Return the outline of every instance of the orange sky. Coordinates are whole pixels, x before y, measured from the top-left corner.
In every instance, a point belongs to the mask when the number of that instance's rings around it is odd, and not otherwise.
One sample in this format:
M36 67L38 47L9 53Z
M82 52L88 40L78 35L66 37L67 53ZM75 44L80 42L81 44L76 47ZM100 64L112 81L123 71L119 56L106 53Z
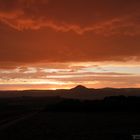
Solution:
M88 87L102 88L103 87L140 87L139 83L140 75L140 65L139 61L140 51L140 0L60 0L0 0L0 90L21 89L43 89L70 88L78 84L82 84Z

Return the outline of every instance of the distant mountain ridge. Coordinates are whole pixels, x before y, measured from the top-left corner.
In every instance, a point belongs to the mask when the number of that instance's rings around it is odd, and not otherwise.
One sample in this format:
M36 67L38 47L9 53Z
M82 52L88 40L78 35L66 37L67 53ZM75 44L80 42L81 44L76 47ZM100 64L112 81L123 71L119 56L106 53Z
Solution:
M79 85L75 87L70 89L72 91L86 91L90 89L82 85Z
M109 96L117 96L121 95L128 96L140 96L140 88L106 88L100 89L88 88L82 85L79 85L75 87L70 89L66 89L50 90L33 90L15 91L0 91L0 97L20 97L29 96L34 97L47 96L52 97L57 96L57 97L59 96L63 98L80 99L85 100L85 99L89 100L98 99L102 99Z

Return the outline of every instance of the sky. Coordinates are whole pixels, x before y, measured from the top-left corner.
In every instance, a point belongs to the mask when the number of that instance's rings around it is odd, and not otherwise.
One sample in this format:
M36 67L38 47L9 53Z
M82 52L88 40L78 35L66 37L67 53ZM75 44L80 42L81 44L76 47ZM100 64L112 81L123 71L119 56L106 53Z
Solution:
M48 89L71 88L77 85L84 85L91 88L102 88L106 87L121 88L132 88L130 87L139 88L140 86L140 7L140 0L0 0L0 90L14 90L37 89Z

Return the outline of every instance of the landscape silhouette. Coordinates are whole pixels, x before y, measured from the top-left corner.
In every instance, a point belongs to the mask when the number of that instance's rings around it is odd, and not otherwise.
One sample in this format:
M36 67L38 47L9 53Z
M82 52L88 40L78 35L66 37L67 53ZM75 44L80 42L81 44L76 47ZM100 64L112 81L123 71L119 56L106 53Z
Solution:
M41 90L13 91L1 91L1 93L5 93L5 96L1 96L0 101L0 136L6 139L19 139L23 140L28 139L43 139L54 140L64 139L72 140L70 139L79 140L88 140L95 139L99 140L103 139L114 140L132 140L134 134L139 134L140 132L139 126L140 124L139 116L140 118L140 98L139 94L140 89L115 89L111 88L97 89L89 89L81 85L79 85L74 88L67 90L47 90L43 91Z

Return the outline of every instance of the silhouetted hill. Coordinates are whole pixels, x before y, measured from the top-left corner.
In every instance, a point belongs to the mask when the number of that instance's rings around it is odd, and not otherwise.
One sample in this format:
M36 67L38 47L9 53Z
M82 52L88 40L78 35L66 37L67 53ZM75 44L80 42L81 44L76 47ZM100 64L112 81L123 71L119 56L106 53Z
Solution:
M73 91L85 91L90 90L84 86L80 85L79 85L75 87L69 90Z
M22 97L29 96L34 97L47 96L51 97L58 96L65 98L79 99L83 100L87 99L89 100L102 99L106 97L113 96L117 96L121 95L128 96L140 96L140 88L107 88L99 89L87 88L81 85L79 85L74 88L68 90L64 89L54 90L34 90L16 91L0 91L0 97Z

